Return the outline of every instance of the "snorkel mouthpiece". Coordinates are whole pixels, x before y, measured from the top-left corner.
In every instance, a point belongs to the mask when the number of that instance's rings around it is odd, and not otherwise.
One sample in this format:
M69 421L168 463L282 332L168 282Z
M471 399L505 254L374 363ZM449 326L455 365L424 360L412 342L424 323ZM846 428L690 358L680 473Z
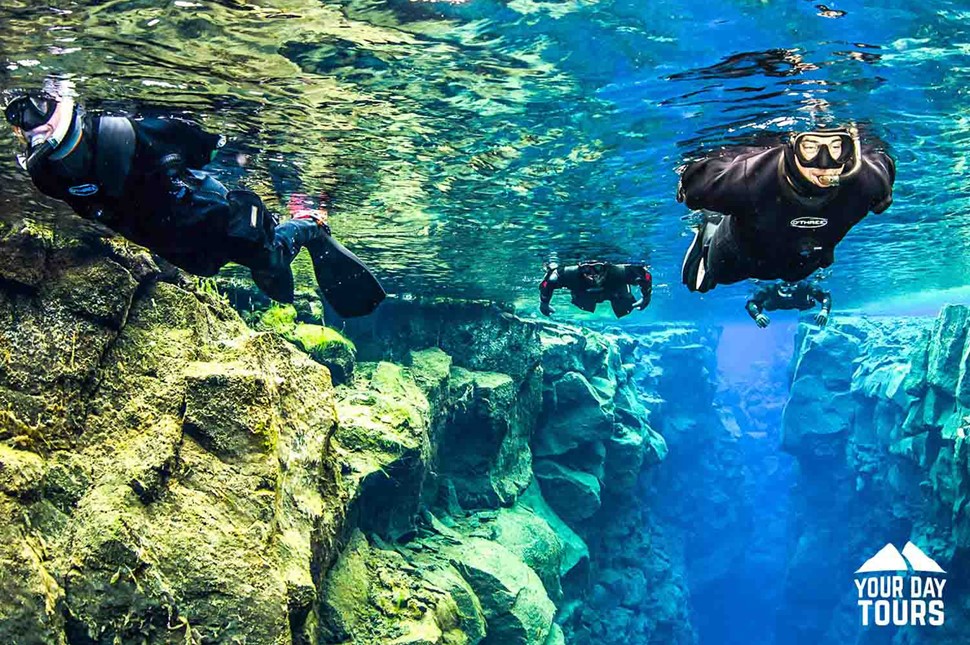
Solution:
M50 157L58 146L59 142L53 137L49 137L37 146L32 146L23 165L28 172L32 172L37 168L46 160Z

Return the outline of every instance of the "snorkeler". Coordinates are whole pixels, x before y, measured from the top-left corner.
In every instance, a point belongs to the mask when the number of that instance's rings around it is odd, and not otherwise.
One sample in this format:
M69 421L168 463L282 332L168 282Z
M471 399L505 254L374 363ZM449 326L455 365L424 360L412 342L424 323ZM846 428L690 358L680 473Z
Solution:
M894 161L883 152L862 149L855 126L797 133L786 143L766 150L748 151L709 158L690 164L681 175L676 198L692 209L709 210L684 259L681 278L690 291L707 292L719 284L729 284L750 278L796 282L833 263L835 247L868 212L881 213L891 205L895 170Z
M652 275L643 265L615 264L603 262L585 262L578 265L560 268L554 264L547 265L546 274L540 285L540 312L548 317L554 310L549 306L555 289L564 288L570 291L573 304L584 311L594 312L599 302L609 301L617 318L625 316L635 309L642 310L646 308L650 301L652 289ZM639 286L641 293L641 297L638 301L631 292L631 285Z
M101 223L190 273L209 277L230 261L248 267L255 283L268 297L281 302L293 302L294 286L291 263L303 246L309 250L317 280L326 300L342 318L370 314L386 296L378 281L361 261L332 237L325 210L305 209L281 225L256 194L243 190L229 190L208 173L198 170L211 161L225 138L205 132L190 123L173 119L96 116L85 112L71 97L36 91L16 96L5 108L5 116L26 149L20 161L41 193L66 202L78 215Z
M786 282L771 283L763 285L753 293L747 302L745 308L758 327L766 328L771 321L763 311L786 310L793 310L804 311L814 308L818 303L822 307L815 317L815 322L819 327L823 327L827 324L831 309L832 301L831 294L815 284L803 280L796 283Z

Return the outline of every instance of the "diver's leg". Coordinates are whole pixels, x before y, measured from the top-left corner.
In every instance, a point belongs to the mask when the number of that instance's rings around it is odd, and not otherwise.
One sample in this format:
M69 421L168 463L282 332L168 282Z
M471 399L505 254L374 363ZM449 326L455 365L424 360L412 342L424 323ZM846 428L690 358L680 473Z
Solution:
M615 294L610 300L613 311L617 318L621 318L632 312L636 299L628 289L625 293Z
M690 291L698 291L705 292L714 287L708 276L709 270L707 258L711 241L721 226L723 216L713 213L705 213L704 219L695 231L695 236L684 258L682 266L682 281Z
M275 300L288 303L294 300L294 283L291 264L302 248L327 235L329 230L322 220L305 216L297 216L275 227L272 242L262 255L261 261L251 268L254 281L265 293Z
M752 274L757 273L758 262L745 251L737 238L737 233L731 223L729 217L725 217L722 223L710 238L704 264L705 272L703 279L698 280L698 291L703 292L709 291L719 284L726 285L731 284L754 277L761 277Z

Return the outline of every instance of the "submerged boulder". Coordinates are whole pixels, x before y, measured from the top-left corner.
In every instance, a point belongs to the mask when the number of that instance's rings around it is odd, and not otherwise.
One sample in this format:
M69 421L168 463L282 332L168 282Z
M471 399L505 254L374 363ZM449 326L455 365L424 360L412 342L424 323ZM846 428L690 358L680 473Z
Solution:
M535 465L535 475L540 484L543 495L553 509L566 521L574 524L590 517L598 510L601 504L599 480L594 475L573 469L551 460L538 460Z
M421 501L422 493L432 454L429 435L432 422L432 407L407 369L392 363L361 363L353 383L337 390L337 414L339 421L333 444L335 454L345 475L344 482L346 493L354 501L359 513L361 528L387 535L399 535L409 532Z
M591 441L606 439L612 434L614 417L612 395L599 390L580 372L568 372L549 386L543 413L544 422L539 427L534 445L537 456L561 455Z
M345 550L327 576L323 589L322 636L321 643L358 643L362 645L381 645L388 643L423 645L476 645L485 634L485 618L477 597L465 581L448 565L435 564L427 569L417 568L398 552L372 548L360 532L355 532Z
M531 645L544 642L550 632L556 607L548 597L539 578L534 571L527 566L506 548L494 542L479 538L470 538L451 551L454 564L479 598L487 623L487 634L482 643L486 645Z
M459 502L464 506L474 508L511 504L530 482L532 457L529 443L532 428L540 403L539 375L533 372L520 387L508 375L488 372L472 372L459 368L452 368L449 381L452 404L449 420L443 432L438 452L438 472L453 483Z

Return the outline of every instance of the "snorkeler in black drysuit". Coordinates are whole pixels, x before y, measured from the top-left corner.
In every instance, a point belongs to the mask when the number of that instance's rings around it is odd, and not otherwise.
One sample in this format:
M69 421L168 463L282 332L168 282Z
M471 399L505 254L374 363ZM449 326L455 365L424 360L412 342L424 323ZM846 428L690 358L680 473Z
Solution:
M771 321L763 311L785 310L805 311L813 308L818 304L822 305L815 317L815 323L820 327L825 327L828 321L831 310L832 300L830 293L822 289L816 284L804 280L796 283L786 282L771 283L763 285L754 292L747 302L745 307L748 313L758 326L765 329Z
M91 115L68 96L55 96L55 92L30 92L17 97L6 106L5 117L26 147L21 163L40 192L65 202L81 216L102 223L182 269L198 275L211 276L229 261L248 267L257 286L270 297L281 302L293 302L295 289L290 264L303 246L310 252L316 277L325 298L342 317L364 316L374 310L386 294L366 266L331 236L325 212L307 209L281 225L254 192L228 189L201 168L210 162L225 139L181 120Z
M550 302L556 289L564 288L570 291L573 304L584 311L594 312L599 302L609 301L617 318L625 316L635 309L642 310L646 308L650 301L652 289L652 275L643 265L615 264L603 262L585 262L578 265L561 268L555 265L549 265L545 276L540 285L540 312L549 317L554 310L550 306ZM639 286L641 293L641 297L638 301L631 292L631 285Z
M894 161L883 152L861 148L857 129L853 127L822 129L795 134L786 144L755 151L731 151L690 164L681 175L677 197L690 208L710 210L699 228L682 264L682 280L690 291L707 292L719 284L729 284L750 278L796 282L833 263L835 247L868 212L881 213L891 205L895 170Z

